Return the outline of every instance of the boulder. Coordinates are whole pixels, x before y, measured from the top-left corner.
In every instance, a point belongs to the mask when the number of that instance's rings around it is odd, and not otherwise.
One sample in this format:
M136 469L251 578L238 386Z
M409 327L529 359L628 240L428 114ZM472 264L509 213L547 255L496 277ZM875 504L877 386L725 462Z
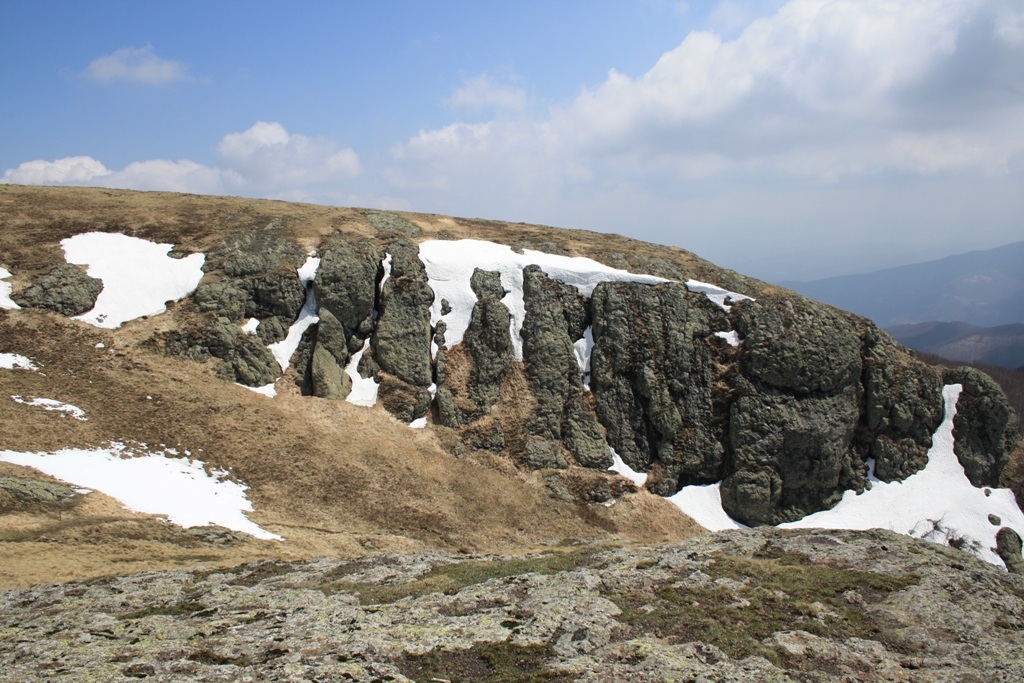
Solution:
M351 389L351 379L332 354L320 345L314 347L310 364L310 375L311 393L315 396L328 399L343 399L348 395Z
M430 307L434 298L433 290L429 286L425 269L418 256L418 247L410 241L402 240L392 244L389 249L392 256L391 275L384 284L380 302L380 316L373 334L373 345L377 362L384 371L413 386L425 388L432 383L430 344L432 333L430 322Z
M15 302L24 308L36 308L50 311L66 316L75 316L90 310L95 306L95 302L103 287L102 281L91 277L76 265L66 264L55 268L37 282L12 298Z
M1022 539L1014 530L1008 527L1003 527L998 531L996 539L997 543L996 552L1003 561L1008 571L1013 574L1024 575L1024 557L1022 557Z
M855 439L861 452L875 461L874 475L885 482L901 480L917 472L927 464L927 452L931 445L931 436L943 418L942 377L938 370L915 359L895 343L890 336L870 323L864 335L864 359L863 368L864 404L861 427Z
M999 486L1003 471L1021 438L1017 428L1017 417L999 386L987 374L967 366L946 370L944 378L945 384L961 384L963 388L958 401L953 430L955 445L954 450L969 479L974 486Z
M368 241L351 241L335 239L328 242L323 252L320 265L313 283L314 290L321 313L328 312L341 326L346 343L357 335L361 323L372 316L377 290L377 282L382 274L381 257L377 249ZM335 349L335 356L341 360L340 350Z

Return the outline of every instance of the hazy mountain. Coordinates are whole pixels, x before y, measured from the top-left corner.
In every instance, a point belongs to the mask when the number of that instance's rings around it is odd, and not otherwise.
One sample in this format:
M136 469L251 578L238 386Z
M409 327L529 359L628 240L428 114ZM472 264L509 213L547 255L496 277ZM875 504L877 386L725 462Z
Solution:
M906 324L934 321L945 322L959 321L978 326L993 326L1024 322L1024 242L1017 242L1005 246L957 255L938 260L885 269L862 275L849 275L804 282L783 282L779 283L808 297L866 316L883 328Z
M953 360L966 361L998 366L1013 369L1024 368L1024 324L1014 324L991 327L983 327L961 322L926 322L894 326L886 330L900 343L916 350L932 353Z

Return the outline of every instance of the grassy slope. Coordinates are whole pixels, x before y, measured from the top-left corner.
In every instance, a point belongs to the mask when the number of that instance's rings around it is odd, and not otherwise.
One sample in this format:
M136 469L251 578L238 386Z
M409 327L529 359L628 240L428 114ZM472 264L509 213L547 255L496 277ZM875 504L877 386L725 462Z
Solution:
M174 306L165 314L109 331L35 311L0 311L0 350L34 357L43 372L2 371L3 393L57 399L84 408L90 420L82 422L0 398L0 449L50 451L66 446L98 446L116 440L188 449L213 467L226 468L251 487L254 521L288 539L283 543L248 541L220 546L202 542L165 522L130 513L102 494L91 494L61 507L23 505L0 516L0 588L202 562L225 565L263 557L293 559L327 554L357 556L372 552L436 548L473 553L525 548L565 538L614 537L625 541L660 542L696 534L700 528L665 501L645 492L629 495L611 508L563 502L550 496L540 474L519 472L503 460L480 452L456 460L441 447L436 430L410 430L382 411L300 396L290 381L278 382L282 395L272 400L215 378L213 365L164 356L149 341L188 313ZM0 186L0 264L13 271L14 290L63 261L59 239L90 230L115 230L177 245L186 251L207 251L227 232L282 217L294 238L310 246L339 226L346 233L373 235L361 211L253 200L89 189ZM491 239L550 241L550 229L406 214L430 233L439 230ZM47 478L32 470L0 463L0 475ZM593 238L628 243L624 238L560 232L565 249L572 240Z

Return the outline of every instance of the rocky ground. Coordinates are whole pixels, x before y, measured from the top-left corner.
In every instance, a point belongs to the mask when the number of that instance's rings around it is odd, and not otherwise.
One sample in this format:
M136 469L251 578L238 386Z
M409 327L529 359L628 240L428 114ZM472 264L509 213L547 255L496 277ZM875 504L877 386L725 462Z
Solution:
M800 532L763 529L702 535L669 547L611 546L599 543L563 544L538 554L478 558L438 553L381 555L352 561L325 559L295 563L263 562L223 570L150 572L83 583L45 585L0 594L0 679L7 681L125 681L135 679L162 681L1024 681L1024 577L1012 575L959 551L886 532Z

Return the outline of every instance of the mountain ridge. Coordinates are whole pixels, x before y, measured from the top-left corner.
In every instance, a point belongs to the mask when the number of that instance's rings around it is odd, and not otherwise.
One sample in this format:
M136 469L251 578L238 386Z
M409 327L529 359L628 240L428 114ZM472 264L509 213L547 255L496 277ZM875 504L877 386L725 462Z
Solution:
M867 321L718 267L682 250L602 234L441 216L173 194L8 186L0 189L0 252L13 299L27 308L0 312L1 351L33 359L40 367L3 374L20 396L46 397L83 409L88 421L61 417L16 401L0 402L5 424L15 425L0 447L32 452L124 441L159 450L201 454L206 467L230 473L249 486L254 520L286 541L228 540L228 550L129 514L105 527L87 509L97 494L78 494L75 525L62 524L62 508L40 503L22 506L8 533L28 555L45 561L46 550L33 539L55 534L77 552L97 533L113 548L125 533L166 539L159 562L191 562L203 556L226 564L262 554L291 558L439 547L479 552L534 545L553 538L606 536L643 542L687 536L700 530L664 498L686 487L721 486L721 506L739 519L756 524L783 522L834 505L845 492L867 489L869 475L897 482L924 468L933 433L941 420L943 382L964 386L955 424L957 456L974 486L1019 486L1017 435L997 387L979 373L937 370L919 362ZM165 243L171 261L205 255L196 291L116 329L101 329L45 311L51 299L24 296L48 277L61 305L99 306L99 299L62 275L62 242L97 232ZM430 239L459 260L465 238L501 246L496 264L462 276L468 297L435 297L448 262L422 258ZM379 409L365 410L346 401L353 384L374 383ZM639 486L608 472L614 455L647 479ZM290 338L296 345L284 372L270 348ZM463 343L448 345L445 336L458 320L469 320ZM232 383L274 387L273 400ZM311 300L317 320L296 331ZM125 566L145 567L144 553L141 547ZM523 360L513 350L520 323ZM600 279L617 268L619 281Z
M993 248L949 256L941 259L885 269L865 274L839 276L804 282L785 281L778 284L814 299L835 305L871 319L882 328L932 321L947 322L959 321L981 326L992 326L1024 322L1024 240Z

